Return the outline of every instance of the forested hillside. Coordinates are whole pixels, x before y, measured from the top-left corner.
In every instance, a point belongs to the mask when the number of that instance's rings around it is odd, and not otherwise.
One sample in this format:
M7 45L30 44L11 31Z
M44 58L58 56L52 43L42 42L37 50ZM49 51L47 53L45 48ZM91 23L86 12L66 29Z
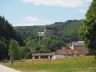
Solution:
M56 22L53 24L49 26L56 27L57 27L57 28L62 36L63 37L67 37L65 36L72 38L74 37L79 39L79 31L81 24L81 20L69 20L65 22ZM73 40L75 40L74 38Z
M75 38L72 40L79 39L79 34L78 36L79 32L79 29L81 24L81 20L69 20L65 22L56 22L53 24L48 25L44 26L23 26L15 27L15 30L19 32L24 39L26 39L28 37L33 37L33 38L37 37L39 31L40 32L45 30L43 29L47 26L52 27L56 27L57 28L59 32L59 36L61 37L62 35L63 38L67 37L71 38Z
M36 38L37 37L37 33L40 31L43 31L44 30L44 26L20 26L18 27L14 27L14 28L17 32L21 34L22 38L25 39L28 37Z
M69 20L65 22L56 22L53 24L48 25L44 26L24 26L14 27L16 31L20 33L21 37L24 39L25 45L29 50L30 53L30 51L35 52L50 52L55 51L59 49L62 49L62 47L64 48L68 48L68 43L70 43L72 41L76 41L81 40L80 38L79 31L81 24L81 20ZM57 29L58 30L58 34L56 36L52 36L48 35L40 38L39 39L38 32L43 32L46 27L52 28L52 27Z

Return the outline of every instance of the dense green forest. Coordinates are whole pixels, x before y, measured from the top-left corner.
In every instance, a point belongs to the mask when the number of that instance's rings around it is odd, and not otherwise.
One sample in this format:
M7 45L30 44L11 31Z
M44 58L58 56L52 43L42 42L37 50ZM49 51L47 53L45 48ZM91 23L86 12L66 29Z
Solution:
M63 37L63 38L68 37L66 38L70 37L68 38L73 38L73 41L76 40L80 39L79 35L79 31L81 24L81 20L69 20L65 22L56 22L53 24L42 26L20 26L14 27L16 31L20 33L23 39L26 39L27 37L36 38L38 36L38 32L40 32L44 31L45 27L56 27L58 29L59 33L59 35ZM77 39L74 39L75 38Z

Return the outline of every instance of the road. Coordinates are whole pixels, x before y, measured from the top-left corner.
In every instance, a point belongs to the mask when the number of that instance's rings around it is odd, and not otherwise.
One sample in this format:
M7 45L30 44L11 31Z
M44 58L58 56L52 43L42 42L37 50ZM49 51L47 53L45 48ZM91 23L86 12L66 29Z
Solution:
M0 72L22 72L8 67L0 64Z

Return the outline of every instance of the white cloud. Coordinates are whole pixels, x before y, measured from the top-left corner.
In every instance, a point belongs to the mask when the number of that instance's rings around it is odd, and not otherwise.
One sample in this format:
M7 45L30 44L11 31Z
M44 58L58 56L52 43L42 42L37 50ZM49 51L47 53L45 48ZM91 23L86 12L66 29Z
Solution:
M89 3L93 1L91 0L84 0L85 2L89 2Z
M79 9L79 12L83 14L86 14L87 10L82 8L83 9Z
M83 4L92 2L92 0L21 0L22 2L31 3L35 5L44 5L51 6L55 6L68 7L74 8L79 7L81 7Z
M50 21L40 19L36 17L28 16L29 17L24 17L21 21L21 22L14 25L19 26L30 26L39 25L43 25L50 24Z

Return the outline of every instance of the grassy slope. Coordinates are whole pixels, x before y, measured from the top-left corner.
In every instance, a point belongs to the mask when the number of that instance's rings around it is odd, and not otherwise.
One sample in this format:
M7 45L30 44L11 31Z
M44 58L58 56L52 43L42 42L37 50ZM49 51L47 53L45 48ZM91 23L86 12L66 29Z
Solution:
M4 64L10 67L13 67L14 68L22 71L23 72L36 72L34 71L38 72L42 71L40 72L96 72L96 62L94 58L95 57L87 56L89 57L84 57L70 58L55 60L42 60L40 61L36 60L38 61L27 60L24 62L15 62L14 65L15 66L13 66L9 63L6 63Z

